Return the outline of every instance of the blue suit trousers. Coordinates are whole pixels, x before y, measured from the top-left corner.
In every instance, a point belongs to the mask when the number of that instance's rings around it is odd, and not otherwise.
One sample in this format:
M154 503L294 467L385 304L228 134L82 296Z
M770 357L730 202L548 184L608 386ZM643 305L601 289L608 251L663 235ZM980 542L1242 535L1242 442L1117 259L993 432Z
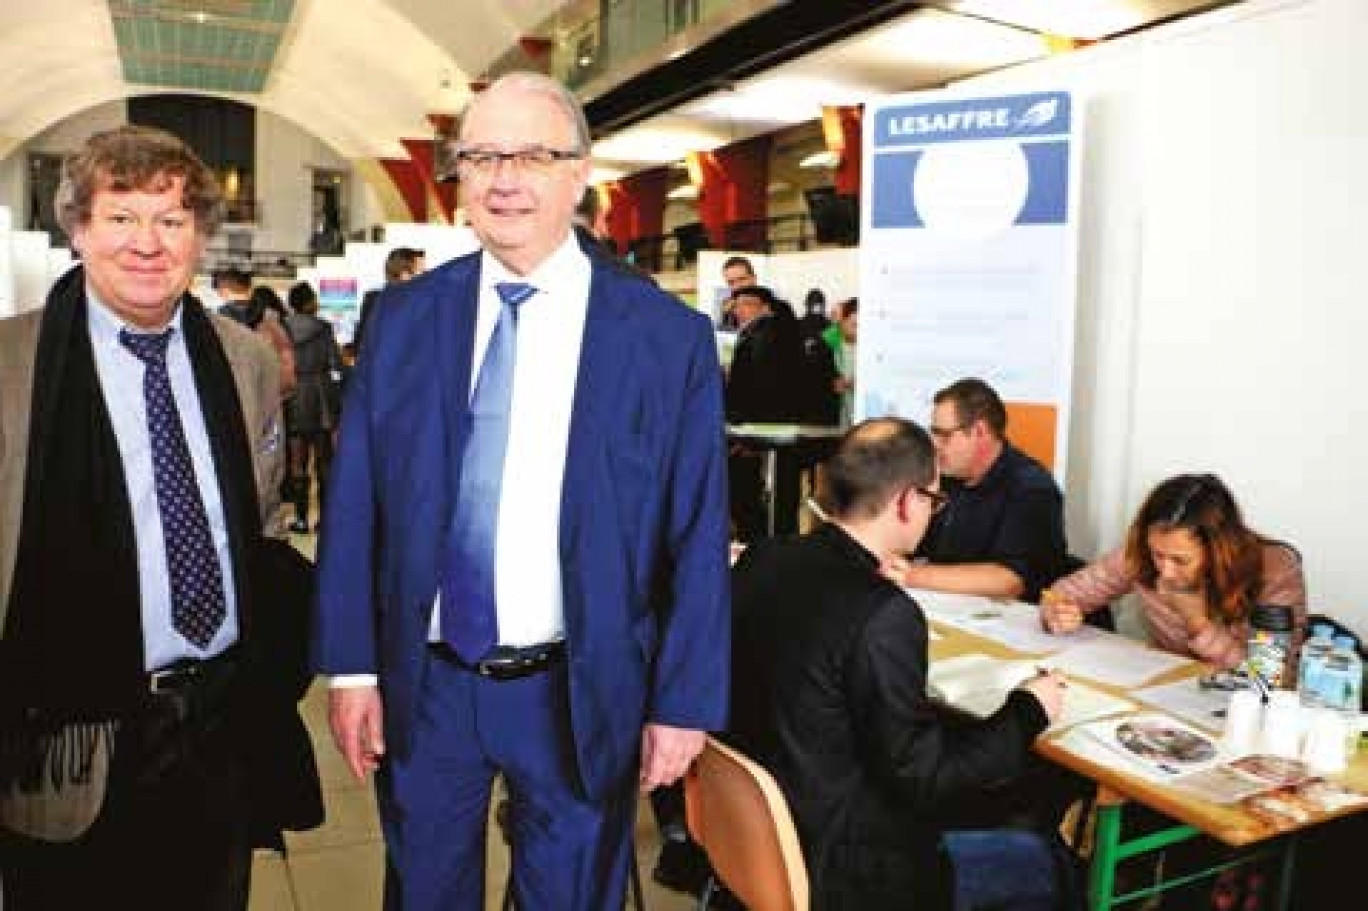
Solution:
M411 753L405 758L387 760L377 777L381 820L387 847L386 908L390 911L481 911L485 906L485 842L491 787L496 774L503 774L509 790L513 886L517 907L550 911L598 911L623 907L636 805L636 776L624 781L604 803L590 803L583 799L575 766L565 662L523 679L500 681L485 678L429 650Z

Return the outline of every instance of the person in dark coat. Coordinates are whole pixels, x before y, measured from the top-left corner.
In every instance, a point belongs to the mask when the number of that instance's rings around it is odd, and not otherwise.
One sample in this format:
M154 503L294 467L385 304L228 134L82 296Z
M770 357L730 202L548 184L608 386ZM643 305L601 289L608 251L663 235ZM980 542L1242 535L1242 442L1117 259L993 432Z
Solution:
M802 419L803 345L799 325L791 307L764 286L750 286L735 291L731 308L741 326L725 386L726 417L729 425L752 423L796 423ZM737 539L748 543L768 533L764 494L762 453L742 444L732 444L729 455L730 506ZM796 532L799 483L799 462L791 453L778 453L774 496L775 534Z
M322 811L311 747L294 706L308 680L303 661L303 623L310 573L299 554L265 536L264 523L276 513L283 452L279 415L280 365L264 341L226 317L208 312L188 291L197 259L222 218L221 198L211 171L177 138L156 129L126 126L96 134L66 161L54 207L83 262L56 282L44 306L0 322L0 567L0 905L13 909L243 909L247 905L253 845L280 844L278 829L317 826ZM283 580L298 598L278 601Z
M881 573L881 564L915 547L944 498L939 488L932 440L920 426L898 418L882 418L859 425L844 437L828 465L830 522L802 537L761 542L746 549L733 570L733 683L728 740L772 772L792 811L812 886L812 911L879 911L883 909L1049 909L1056 903L1052 843L1033 832L997 829L952 833L958 804L1026 772L1031 743L1062 710L1063 679L1043 673L1017 688L998 711L984 721L947 720L926 696L928 628L917 602Z
M286 326L293 340L298 381L296 393L287 403L287 425L289 433L289 480L290 498L296 510L296 518L289 529L298 534L308 533L310 478L309 468L311 457L318 488L318 502L321 513L325 499L325 487L333 450L333 434L337 424L340 397L337 382L342 366L341 354L331 324L317 317L318 297L307 282L299 282L289 289L289 302L293 312L287 319Z

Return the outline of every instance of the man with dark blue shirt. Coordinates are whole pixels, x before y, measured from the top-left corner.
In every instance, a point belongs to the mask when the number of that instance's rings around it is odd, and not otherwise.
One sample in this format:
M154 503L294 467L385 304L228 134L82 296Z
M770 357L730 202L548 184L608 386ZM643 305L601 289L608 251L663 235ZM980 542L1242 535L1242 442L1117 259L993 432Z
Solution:
M1007 414L1000 397L985 381L966 377L937 392L930 431L949 499L946 508L937 516L910 564L899 567L902 584L916 588L1036 601L1042 588L1063 573L1067 554L1061 493L1051 474L1036 461L1011 445L1006 438Z

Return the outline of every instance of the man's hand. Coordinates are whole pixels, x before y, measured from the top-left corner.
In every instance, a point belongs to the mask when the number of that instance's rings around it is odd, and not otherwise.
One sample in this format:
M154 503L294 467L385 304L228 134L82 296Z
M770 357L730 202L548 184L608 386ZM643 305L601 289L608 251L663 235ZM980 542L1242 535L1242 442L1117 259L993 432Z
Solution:
M706 743L706 731L679 728L648 722L643 729L640 780L640 790L644 793L659 787L672 784L682 777Z
M1062 713L1066 687L1067 685L1063 676L1056 671L1041 671L1038 675L1022 683L1020 688L1032 694L1040 703L1051 724L1057 721Z
M352 773L359 782L363 782L368 774L376 769L384 753L382 701L377 687L371 686L335 687L329 690L329 721L335 743Z

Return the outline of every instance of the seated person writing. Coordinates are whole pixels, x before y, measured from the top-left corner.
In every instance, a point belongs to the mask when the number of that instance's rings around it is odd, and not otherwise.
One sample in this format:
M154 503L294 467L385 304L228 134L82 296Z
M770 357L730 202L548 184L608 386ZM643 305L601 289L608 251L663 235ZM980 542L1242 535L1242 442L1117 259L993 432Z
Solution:
M1133 591L1138 596L1152 643L1165 650L1198 658L1223 668L1232 668L1245 658L1249 610L1258 603L1292 608L1294 619L1294 645L1300 643L1306 622L1306 589L1299 556L1291 546L1262 537L1247 527L1229 489L1215 475L1180 475L1163 481L1149 494L1129 530L1125 546L1053 584L1040 609L1045 627L1059 633L1077 628L1085 614Z
M733 651L730 741L773 773L792 811L812 884L812 911L951 908L1044 909L1056 906L1055 869L1049 841L1034 832L999 829L947 833L961 804L1026 772L1031 743L1061 710L1064 683L1057 675L1041 674L1012 692L1002 708L984 721L947 720L926 696L928 627L917 603L880 571L884 562L915 548L944 497L938 490L932 440L912 422L885 417L858 425L845 436L827 465L831 521L802 537L760 541L744 551L733 570Z
M931 431L948 501L946 508L937 516L911 561L899 560L891 568L901 585L932 590L1036 601L1042 588L1064 571L1067 551L1061 492L1047 469L1006 441L1007 412L998 394L984 381L966 377L935 393Z

